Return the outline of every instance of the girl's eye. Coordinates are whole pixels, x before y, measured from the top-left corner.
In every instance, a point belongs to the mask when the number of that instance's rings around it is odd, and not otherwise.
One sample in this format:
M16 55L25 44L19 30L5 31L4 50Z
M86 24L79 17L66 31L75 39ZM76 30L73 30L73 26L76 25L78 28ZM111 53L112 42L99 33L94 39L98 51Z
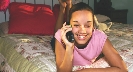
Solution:
M79 25L77 24L75 24L74 27L79 27Z
M89 28L90 26L91 25L86 25L85 28Z

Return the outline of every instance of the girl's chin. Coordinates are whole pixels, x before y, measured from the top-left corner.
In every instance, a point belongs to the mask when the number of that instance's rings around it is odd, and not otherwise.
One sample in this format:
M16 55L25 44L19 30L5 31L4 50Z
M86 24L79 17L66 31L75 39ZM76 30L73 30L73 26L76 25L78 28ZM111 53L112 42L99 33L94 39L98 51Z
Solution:
M74 42L78 45L83 45L83 46L87 44L88 44L88 39L80 40L78 39Z
M82 45L86 44L87 41L83 40L78 40L77 43Z
M77 47L81 49L85 48L86 47L88 43L83 42L79 42L75 44L76 46Z

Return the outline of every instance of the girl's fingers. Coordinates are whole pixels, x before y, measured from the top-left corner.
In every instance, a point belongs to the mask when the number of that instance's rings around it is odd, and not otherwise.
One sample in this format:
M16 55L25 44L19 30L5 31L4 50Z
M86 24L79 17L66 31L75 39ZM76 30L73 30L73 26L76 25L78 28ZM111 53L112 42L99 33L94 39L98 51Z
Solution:
M72 26L70 25L68 25L66 21L63 25L63 26L70 27Z
M72 28L68 28L64 31L64 35L66 35L67 32L72 31Z
M64 46L69 46L71 48L73 44L74 43L69 42L66 37L66 33L70 31L72 31L72 29L71 25L66 25L66 23L64 23L62 28L61 29L61 37L62 41L61 41Z
M63 30L61 34L62 36L63 42L64 40L66 44L68 41L66 37L66 33L72 30L72 28L68 28L64 30Z
M63 25L63 28L66 24L66 21Z
M65 41L65 43L69 41L66 39L66 33L72 30L71 25L66 25L66 21L63 25L63 27L61 29L61 36L63 41Z
M60 29L63 31L64 31L69 28L71 28L71 25L66 25L66 21L63 25L64 26Z

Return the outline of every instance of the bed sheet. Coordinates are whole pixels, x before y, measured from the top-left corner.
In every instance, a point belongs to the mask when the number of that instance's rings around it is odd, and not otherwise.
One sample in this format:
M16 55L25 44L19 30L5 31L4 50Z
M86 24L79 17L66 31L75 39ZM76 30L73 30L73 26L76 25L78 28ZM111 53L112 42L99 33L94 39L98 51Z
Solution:
M9 35L4 35L0 37L0 59L1 57L0 62L1 63L0 68L1 71L18 72L56 72L55 57L55 55L50 45L50 40L51 40L53 36L38 36L32 35L16 34L7 34ZM133 72L133 25L125 24L114 23L110 29L110 30L105 32L115 48L119 53L125 62L128 67L129 72ZM95 68L102 67L102 68L107 67L109 66L105 60L104 59L100 59L95 63L90 66L91 67Z

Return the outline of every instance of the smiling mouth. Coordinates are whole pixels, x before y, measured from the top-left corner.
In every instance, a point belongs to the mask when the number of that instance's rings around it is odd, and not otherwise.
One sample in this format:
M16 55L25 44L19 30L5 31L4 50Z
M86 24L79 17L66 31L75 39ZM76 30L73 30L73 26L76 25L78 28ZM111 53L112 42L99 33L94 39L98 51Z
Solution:
M81 40L85 40L87 35L77 35L78 39Z

